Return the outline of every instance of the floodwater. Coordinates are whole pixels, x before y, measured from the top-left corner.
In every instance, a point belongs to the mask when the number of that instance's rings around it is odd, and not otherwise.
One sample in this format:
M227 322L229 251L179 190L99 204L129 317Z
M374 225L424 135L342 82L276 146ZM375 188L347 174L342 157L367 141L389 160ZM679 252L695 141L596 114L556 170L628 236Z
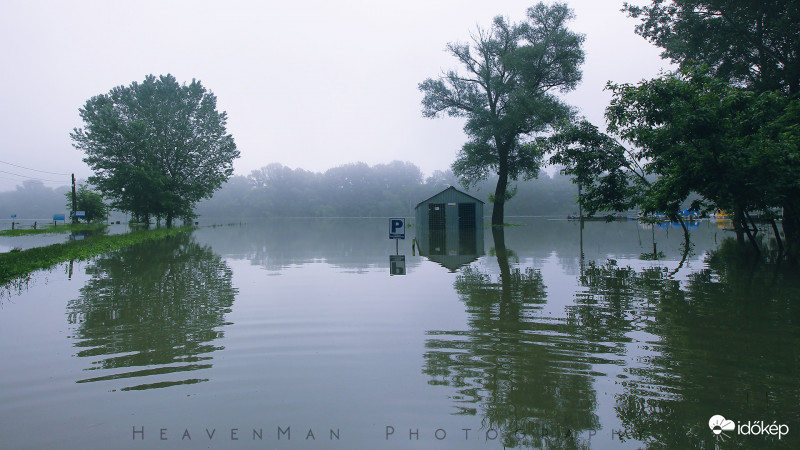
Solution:
M397 261L395 242L388 239L389 219L295 219L256 221L196 229L193 234L142 245L36 274L26 284L7 286L0 293L0 449L123 448L435 449L568 448L798 448L800 441L800 282L796 266L760 264L738 257L724 241L731 233L713 221L694 224L691 251L684 257L680 227L651 228L632 222L574 222L536 218L509 218L517 224L498 231L484 228L484 255L463 255L473 244L422 257L411 245L412 227L396 249L405 261Z

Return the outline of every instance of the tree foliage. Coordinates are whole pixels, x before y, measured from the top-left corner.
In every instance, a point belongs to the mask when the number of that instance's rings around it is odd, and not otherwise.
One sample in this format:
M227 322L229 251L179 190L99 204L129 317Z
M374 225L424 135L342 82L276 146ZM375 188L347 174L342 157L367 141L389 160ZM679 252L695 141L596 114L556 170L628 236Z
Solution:
M540 144L552 154L549 163L564 166L560 173L573 177L573 182L579 186L579 201L583 210L590 216L599 211L624 211L638 207L644 209L648 209L646 192L650 185L640 161L630 152L610 136L602 132L594 125L584 119L577 122L564 124L550 137L540 139Z
M800 84L800 5L797 1L773 0L654 0L650 6L636 6L625 3L624 9L633 17L640 18L642 22L636 27L637 33L664 49L662 55L680 65L685 70L698 63L709 65L715 77L761 92L768 91L779 91L789 94L797 94Z
M147 220L152 216L165 217L168 227L175 217L191 217L196 202L211 195L232 173L232 162L239 154L231 135L226 132L226 112L217 112L215 96L197 81L182 85L171 75L156 77L149 74L142 83L134 82L128 87L120 86L113 88L109 93L92 97L79 112L86 128L76 128L71 135L75 147L87 153L84 161L96 172L89 180L110 200L113 208L130 212L137 218Z
M102 195L92 190L85 184L80 184L76 192L77 210L85 212L84 220L88 223L105 220L108 216L108 208L103 199ZM65 196L67 200L66 206L68 210L72 210L72 192L66 192Z
M736 228L747 230L748 226L744 221L748 211L769 209L789 205L795 200L800 187L800 123L797 100L791 100L777 92L756 92L732 86L702 69L669 74L634 85L609 85L614 96L607 110L610 130L637 147L637 157L646 161L646 173L658 175L650 195L656 207L683 200L692 192L700 194L708 203L708 208L720 208L734 212Z
M502 224L509 180L537 177L543 156L542 152L530 138L534 135L545 131L554 123L570 115L571 109L554 95L554 91L565 92L575 88L582 75L579 67L585 58L582 48L583 36L567 29L566 23L573 18L573 12L564 4L547 5L540 3L527 10L527 21L515 24L502 17L496 17L489 29L479 29L473 34L471 43L449 43L446 50L460 62L465 72L448 71L438 79L427 79L418 85L424 96L422 101L424 117L437 117L442 113L467 119L464 129L470 140L462 146L452 169L466 185L486 179L490 173L497 173L498 179L494 195L493 224Z
M650 6L625 5L623 9L631 16L642 20L636 32L664 49L662 55L680 65L682 74L693 73L698 65L706 66L706 75L728 85L722 93L723 86L705 83L733 109L727 112L708 101L710 96L701 93L696 102L708 114L719 112L721 116L699 116L700 122L685 121L687 132L692 133L702 126L710 135L716 133L738 140L741 147L720 159L724 171L732 176L712 189L721 192L728 184L738 191L729 196L728 202L755 203L765 206L780 204L783 209L783 229L790 244L794 242L795 252L800 246L800 190L792 180L800 179L797 169L798 141L797 137L798 109L796 104L800 90L800 4L795 1L769 0L755 2L747 0L654 0ZM747 167L736 163L754 163ZM732 141L727 140L723 145L728 146ZM685 175L696 177L696 172Z

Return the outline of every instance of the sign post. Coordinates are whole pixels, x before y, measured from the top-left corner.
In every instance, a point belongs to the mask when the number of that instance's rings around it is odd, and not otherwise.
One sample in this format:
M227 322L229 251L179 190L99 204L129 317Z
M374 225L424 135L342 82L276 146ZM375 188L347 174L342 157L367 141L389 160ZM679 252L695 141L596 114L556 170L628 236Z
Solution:
M389 239L395 239L396 245L396 254L399 254L399 239L405 239L405 218L390 218L390 226Z

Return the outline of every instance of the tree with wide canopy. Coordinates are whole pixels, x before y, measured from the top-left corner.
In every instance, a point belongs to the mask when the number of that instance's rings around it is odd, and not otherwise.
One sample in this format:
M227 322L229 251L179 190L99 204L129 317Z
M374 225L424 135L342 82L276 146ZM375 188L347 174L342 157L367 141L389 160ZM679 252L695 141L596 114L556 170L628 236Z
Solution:
M86 152L84 160L95 172L88 180L99 189L115 209L131 212L136 220L149 222L150 217L165 218L167 226L171 226L174 218L192 218L195 204L201 199L210 197L233 173L232 162L239 154L232 136L226 132L227 113L216 111L216 96L194 79L190 84L179 84L173 75L149 76L142 83L134 82L129 87L117 86L108 93L92 97L79 111L86 128L76 128L71 135L75 147Z
M542 149L535 145L533 137L548 130L552 125L571 115L571 108L554 95L554 91L566 92L575 88L582 76L580 65L584 62L583 36L569 30L565 24L575 16L566 4L556 3L552 5L539 3L527 10L527 21L511 24L506 18L496 17L489 29L479 29L473 34L471 43L449 43L447 49L462 65L464 72L448 71L437 79L428 78L418 86L425 96L422 101L424 117L437 117L442 113L467 119L464 129L470 140L462 146L452 169L466 186L486 179L492 171L499 176L493 199L492 224L503 224L504 204L514 194L508 183L521 177L528 179L537 177L543 157Z

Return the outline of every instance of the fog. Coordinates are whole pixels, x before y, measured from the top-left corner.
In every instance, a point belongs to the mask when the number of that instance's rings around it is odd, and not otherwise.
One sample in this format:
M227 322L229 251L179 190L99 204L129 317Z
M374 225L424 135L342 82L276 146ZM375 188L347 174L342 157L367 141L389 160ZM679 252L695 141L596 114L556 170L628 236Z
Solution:
M452 185L486 202L485 214L491 214L491 204L488 200L489 194L494 192L497 177L491 177L469 189L464 188L450 170L436 171L426 178L419 167L410 162L394 161L386 164L369 165L361 162L341 165L322 172L314 172L273 163L245 175L235 175L209 198L198 203L194 212L205 218L290 217L369 217L410 216L418 203ZM506 205L506 215L564 216L577 213L576 188L569 177L541 172L539 178L516 183L517 193ZM44 220L68 210L66 194L71 189L67 186L49 188L39 181L25 181L13 191L0 192L0 223L10 222L10 215L17 215L17 221Z
M40 180L25 180L15 190L0 192L0 223L11 222L11 215L16 215L18 220L52 220L53 214L65 214L67 200L66 195L70 190L69 186L62 186L54 188L45 186Z
M242 154L234 163L235 174L243 176L274 161L319 172L353 161L384 165L395 159L414 161L427 176L451 163L465 140L463 119L453 118L426 119L421 113L419 82L460 66L445 49L448 42L466 42L477 27L487 27L500 14L515 22L524 19L526 9L537 2L530 0L475 1L454 0L389 2L304 0L289 2L234 0L222 2L127 0L116 1L84 0L65 2L30 0L4 3L0 23L5 71L0 71L2 109L0 113L0 132L4 137L0 169L0 191L13 189L24 179L42 179L46 186L57 187L68 183L71 172L82 179L92 175L82 153L71 146L70 130L83 125L78 111L89 98L152 75L172 74L182 83L197 79L217 96L219 110L228 112L228 128ZM563 98L601 128L611 92L604 90L606 82L635 82L653 77L670 65L659 57L660 50L633 32L638 21L620 11L623 1L569 0L576 16L569 28L586 35L582 84Z

